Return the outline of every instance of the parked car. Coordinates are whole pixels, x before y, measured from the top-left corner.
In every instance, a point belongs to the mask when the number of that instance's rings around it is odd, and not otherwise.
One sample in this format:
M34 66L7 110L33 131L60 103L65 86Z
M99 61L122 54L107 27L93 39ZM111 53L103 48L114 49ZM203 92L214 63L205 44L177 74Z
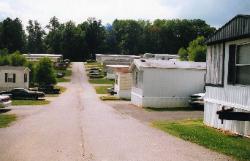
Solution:
M54 67L56 68L54 69L65 70L66 70L67 66L67 64L63 62L58 62L56 63L55 63Z
M41 86L37 89L40 91L44 92L46 94L60 94L60 89L58 88L56 88L52 85L44 85L46 86Z
M203 107L204 105L204 99L205 93L197 93L199 94L194 94L190 96L189 104L193 107Z
M65 76L65 72L57 72L57 78L61 78Z
M0 95L0 108L2 108L6 107L11 106L12 100L11 102L10 96L6 95Z
M45 97L45 96L44 92L35 91L31 91L23 88L15 88L10 91L8 91L0 92L0 96L1 94L10 96L13 99L38 99L44 97Z
M103 78L104 76L99 73L92 73L88 74L89 78Z

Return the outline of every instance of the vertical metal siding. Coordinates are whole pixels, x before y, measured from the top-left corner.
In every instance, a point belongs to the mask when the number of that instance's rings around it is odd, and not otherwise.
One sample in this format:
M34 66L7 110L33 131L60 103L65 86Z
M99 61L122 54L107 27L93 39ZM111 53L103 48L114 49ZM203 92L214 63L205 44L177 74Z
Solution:
M218 119L218 115L216 113L217 111L222 109L222 107L218 104L217 104L206 102L204 109L204 123L209 126L228 131L238 134L250 137L250 122L248 121L240 121L224 120L223 124L222 124L220 119ZM246 112L245 110L237 109L235 110L238 112Z

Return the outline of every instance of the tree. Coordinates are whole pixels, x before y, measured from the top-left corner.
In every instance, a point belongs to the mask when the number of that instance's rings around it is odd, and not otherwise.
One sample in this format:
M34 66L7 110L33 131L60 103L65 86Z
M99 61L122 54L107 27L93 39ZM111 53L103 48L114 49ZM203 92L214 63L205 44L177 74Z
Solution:
M21 51L25 51L26 38L21 21L17 18L13 20L9 18L7 18L1 23L0 24L0 48L7 48L9 52L13 52L18 50Z
M36 81L39 85L43 86L41 85L56 84L56 79L55 72L54 70L52 61L48 58L44 58L40 60L37 65L36 70Z
M5 54L6 55L0 55L0 66L11 65L11 63L9 55Z
M178 54L180 56L180 60L185 61L189 60L188 59L188 53L186 49L182 47L182 48L179 49Z
M25 56L21 55L22 54L18 51L17 51L13 53L9 56L10 61L12 66L24 66L27 61Z
M84 30L83 32L80 26L78 26L76 27L74 23L71 21L70 21L65 24L62 34L62 39L61 44L62 48L62 52L65 58L73 60L77 60L79 61L83 59L82 53L84 52L85 42L84 40L85 34Z
M28 52L33 53L43 53L45 51L44 38L45 32L37 21L35 21L29 20L27 28L28 34L28 40L27 44Z
M49 31L46 37L45 38L45 44L47 45L47 49L48 53L62 54L60 53L62 52L61 45L63 29L63 26L61 25L56 17L52 17L50 20L49 25L46 26L46 27Z
M188 53L188 57L190 61L201 62L205 62L206 60L206 54L207 46L203 43L205 42L205 38L202 36L197 37L195 40L194 40L189 43L189 47L187 49Z
M104 28L101 23L101 20L97 20L94 18L89 18L87 21L86 36L87 37L85 37L88 50L91 59L95 59L95 55L98 50L103 42L104 42L104 38L105 32Z

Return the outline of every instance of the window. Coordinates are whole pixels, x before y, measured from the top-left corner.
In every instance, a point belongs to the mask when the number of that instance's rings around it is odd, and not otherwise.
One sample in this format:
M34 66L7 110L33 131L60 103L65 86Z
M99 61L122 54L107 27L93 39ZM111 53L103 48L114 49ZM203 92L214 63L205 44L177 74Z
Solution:
M26 84L27 80L27 74L25 72L24 77L24 81Z
M15 83L16 81L16 74L5 73L5 82L8 83L8 82Z
M229 68L228 83L231 84L235 84L250 85L250 43L246 44L240 45L230 45L229 50Z
M137 71L133 74L135 74L134 79L134 84L137 88L138 84L138 71Z
M135 71L134 74L134 86L140 88L141 88L143 80L143 72L141 71Z
M118 84L118 75L116 73L115 78L115 84L119 85Z

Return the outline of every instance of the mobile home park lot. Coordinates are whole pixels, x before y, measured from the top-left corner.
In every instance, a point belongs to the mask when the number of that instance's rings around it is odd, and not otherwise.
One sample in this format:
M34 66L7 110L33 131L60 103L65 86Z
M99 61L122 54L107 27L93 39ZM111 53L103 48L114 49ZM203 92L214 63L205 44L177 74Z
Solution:
M73 63L72 74L72 79L70 83L66 83L67 91L46 106L34 108L17 107L16 110L19 115L18 121L7 128L0 129L0 137L5 139L0 139L0 161L19 160L24 160L29 161L34 160L38 161L51 160L99 160L129 161L133 160L142 161L164 161L173 160L184 161L188 160L199 161L204 159L213 161L216 160L232 160L225 156L209 150L195 144L183 141L175 137L166 134L149 126L144 124L128 115L119 113L110 106L105 103L98 98L92 85L90 85L87 79L86 74L81 63Z

